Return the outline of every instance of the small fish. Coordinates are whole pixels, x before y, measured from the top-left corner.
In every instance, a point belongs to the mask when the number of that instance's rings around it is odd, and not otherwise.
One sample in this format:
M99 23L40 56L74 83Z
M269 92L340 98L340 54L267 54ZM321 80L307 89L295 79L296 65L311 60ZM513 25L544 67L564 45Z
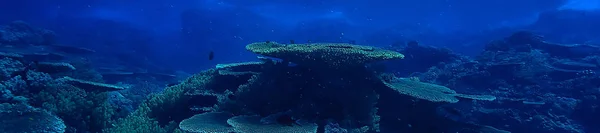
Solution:
M209 53L208 58L209 60L213 60L214 58L214 52L211 50Z
M290 44L295 44L295 41L294 40L290 40Z
M267 40L268 41L264 41L267 43L271 43L271 41Z
M356 44L356 41L355 40L351 40L350 39L349 44Z

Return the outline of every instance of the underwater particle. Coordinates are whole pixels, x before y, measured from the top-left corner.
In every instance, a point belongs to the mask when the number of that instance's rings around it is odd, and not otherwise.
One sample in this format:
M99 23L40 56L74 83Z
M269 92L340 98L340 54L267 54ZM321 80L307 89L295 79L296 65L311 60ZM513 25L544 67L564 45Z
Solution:
M228 124L234 127L234 132L245 133L316 133L317 131L318 125L314 123L308 123L290 126L282 124L265 124L261 123L261 116L237 116L227 120Z
M228 125L227 120L232 117L234 116L228 113L218 112L208 112L210 113L206 113L195 115L191 117L180 122L179 127L183 130L188 132L199 133L229 133L234 131L232 126Z
M214 52L211 50L209 53L208 58L209 60L213 60L214 58Z

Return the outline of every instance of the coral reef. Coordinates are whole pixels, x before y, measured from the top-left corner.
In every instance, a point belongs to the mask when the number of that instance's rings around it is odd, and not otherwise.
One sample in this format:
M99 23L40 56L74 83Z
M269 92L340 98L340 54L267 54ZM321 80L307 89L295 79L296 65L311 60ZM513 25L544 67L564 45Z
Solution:
M370 47L347 44L323 44L311 44L306 46L285 46L272 42L251 44L247 46L248 50L263 53L267 56L273 55L285 61L279 61L262 58L263 62L255 62L224 64L218 65L214 68L195 75L178 85L167 88L164 92L153 96L142 104L134 113L117 124L110 132L145 131L160 128L164 131L178 131L172 126L172 122L178 122L181 129L192 132L224 131L249 132L262 131L277 132L317 132L318 127L323 127L326 121L333 121L352 131L377 132L381 131L379 126L378 103L380 95L386 92L385 97L403 97L407 100L421 98L414 95L399 95L397 88L414 91L425 90L436 85L417 82L394 82L395 86L387 86L388 82L379 77L377 73L363 66L368 63L380 60L401 59L403 54ZM450 90L445 92L454 92L450 94L442 93L430 93L448 98L463 97L473 99L494 100L494 96L463 95ZM320 55L328 55L310 60L304 59L310 50ZM269 47L277 47L279 53L265 49L259 50L257 45L278 45ZM261 121L271 117L275 117L275 125ZM331 69L335 64L349 66L355 66L341 69ZM142 120L156 120L142 126L131 123L143 123ZM288 119L292 124L283 127L281 119ZM325 63L328 58L336 60L334 64ZM296 66L289 66L287 61L295 62ZM396 93L390 93L386 91L397 91ZM305 51L295 50L301 48ZM296 123L302 120L302 124ZM284 113L284 115L274 115Z
M88 49L54 44L52 32L32 27L21 21L0 27L0 121L0 132L59 132L76 133L80 132L133 133L181 133L186 132L209 133L237 133L278 132L317 133L428 132L481 132L490 133L525 132L600 132L596 120L590 117L600 115L598 108L600 92L600 47L586 44L561 44L549 42L542 37L529 32L517 32L503 39L490 42L481 54L473 58L462 56L446 49L421 45L413 41L404 46L385 49L369 46L339 43L282 44L268 41L248 44L245 49L260 55L259 61L220 64L178 82L179 76L168 71L158 72L121 66L97 67L89 60L77 57L95 52Z

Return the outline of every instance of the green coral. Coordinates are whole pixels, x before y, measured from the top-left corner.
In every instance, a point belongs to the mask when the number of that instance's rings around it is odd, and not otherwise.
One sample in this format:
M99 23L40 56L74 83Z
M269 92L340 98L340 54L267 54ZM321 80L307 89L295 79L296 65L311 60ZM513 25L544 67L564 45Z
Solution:
M495 96L483 95L475 95L459 94L455 91L451 89L444 86L433 84L421 82L413 79L400 78L392 77L381 77L384 84L388 87L404 95L410 96L419 99L421 99L433 102L442 102L455 103L459 101L458 97L479 100L489 100L487 101L495 100Z
M82 129L93 132L98 132L105 128L110 127L113 122L113 116L115 107L111 106L107 101L108 97L107 93L103 93L87 92L80 88L58 81L52 81L46 84L45 88L38 93L34 94L31 94L31 104L37 107L41 107L55 113L64 120L68 127L72 129Z
M119 122L115 124L112 128L104 130L104 132L109 133L170 133L176 128L172 125L162 126L154 119L148 117L143 114L139 113L146 112L147 108L140 108L138 112L135 112L131 114L127 117L123 119L119 120Z
M9 79L17 72L23 71L24 65L20 62L17 60L10 58L7 57L0 59L0 81L2 81L8 79Z
M186 94L186 93L196 89L205 89L214 78L216 71L211 69L194 75L190 77L180 84L166 88L162 93L150 95L148 100L144 101L137 110L127 117L122 119L112 128L105 131L110 133L119 132L139 131L140 133L149 132L154 132L159 133L175 131L176 126L172 126L172 122L178 122L193 115L188 106L190 101L191 96Z
M343 43L323 43L301 44L292 44L286 45L273 42L258 42L247 45L246 49L250 51L261 55L274 57L300 64L307 65L314 64L323 67L334 67L334 68L346 66L358 66L363 65L366 63L383 60L400 59L404 58L403 54L394 51L381 49L373 47L367 46L355 45Z
M108 103L108 97L107 93L92 92L88 92L81 88L66 83L61 80L54 80L49 74L30 70L25 73L27 75L19 75L1 83L4 84L12 90L13 94L19 95L11 100L18 100L29 104L34 107L50 111L62 119L67 127L67 132L71 132L76 130L83 131L98 132L105 128L110 127L114 117L115 107Z

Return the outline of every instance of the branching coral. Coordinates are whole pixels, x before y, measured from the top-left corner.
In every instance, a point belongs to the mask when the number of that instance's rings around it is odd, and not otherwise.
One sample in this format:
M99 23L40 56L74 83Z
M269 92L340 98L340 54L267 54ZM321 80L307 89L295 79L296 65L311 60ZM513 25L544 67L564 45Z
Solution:
M112 122L114 110L114 106L110 106L107 101L108 97L107 93L95 92L87 92L83 89L74 86L61 81L52 79L48 74L32 71L28 71L25 80L27 83L27 88L30 93L27 93L26 97L30 98L30 104L33 106L42 108L52 112L64 120L68 130L84 130L97 132L102 130L103 128L110 127Z
M23 70L24 66L22 63L16 60L6 57L1 59L0 60L0 81L5 80L12 77L15 73Z
M0 84L0 101L1 103L8 102L12 101L12 100L14 96L10 90L8 89L7 88L7 87L2 84Z

